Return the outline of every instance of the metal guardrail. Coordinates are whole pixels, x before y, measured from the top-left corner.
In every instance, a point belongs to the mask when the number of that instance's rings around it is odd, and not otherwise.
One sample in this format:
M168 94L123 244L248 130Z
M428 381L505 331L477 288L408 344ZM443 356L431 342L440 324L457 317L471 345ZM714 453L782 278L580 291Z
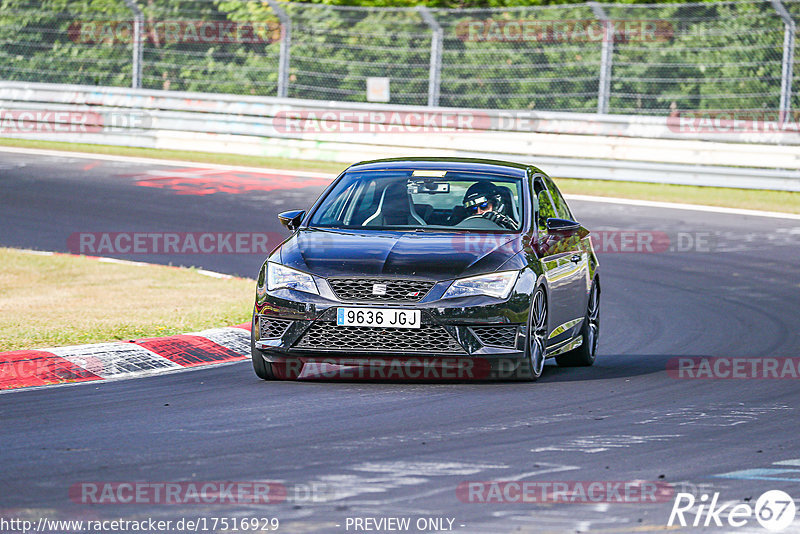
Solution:
M0 82L0 113L17 119L26 111L31 131L9 129L7 120L0 123L1 136L77 142L339 161L345 163L372 158L415 155L432 155L486 157L534 163L554 176L730 187L800 191L800 133L788 127L774 133L681 132L671 118L568 113L415 107L242 96L16 82ZM47 125L64 122L59 130ZM72 112L56 117L54 111Z

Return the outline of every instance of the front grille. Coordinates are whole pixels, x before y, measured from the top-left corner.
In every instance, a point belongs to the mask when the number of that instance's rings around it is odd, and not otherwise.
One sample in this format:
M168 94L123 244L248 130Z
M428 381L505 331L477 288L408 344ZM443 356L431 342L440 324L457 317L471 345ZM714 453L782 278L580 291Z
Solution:
M259 316L259 339L274 338L278 338L283 335L292 322L292 320L282 319L265 316Z
M418 302L433 288L434 282L414 280L355 278L333 278L328 281L337 298L343 301L405 302ZM386 286L385 294L374 295L374 287L377 283Z
M483 345L512 348L516 348L517 325L505 325L501 326L490 326L472 327L471 330Z
M315 322L295 346L297 348L342 351L409 352L442 353L464 353L463 349L443 326L424 324L418 329L401 329L348 326L338 326L334 323Z

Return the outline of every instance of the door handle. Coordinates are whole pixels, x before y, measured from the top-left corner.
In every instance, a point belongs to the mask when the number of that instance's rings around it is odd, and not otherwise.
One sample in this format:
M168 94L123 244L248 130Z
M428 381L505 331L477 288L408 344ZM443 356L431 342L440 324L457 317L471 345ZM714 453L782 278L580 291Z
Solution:
M571 256L570 261L577 264L578 263L580 263L581 259L582 259L580 254L575 254Z

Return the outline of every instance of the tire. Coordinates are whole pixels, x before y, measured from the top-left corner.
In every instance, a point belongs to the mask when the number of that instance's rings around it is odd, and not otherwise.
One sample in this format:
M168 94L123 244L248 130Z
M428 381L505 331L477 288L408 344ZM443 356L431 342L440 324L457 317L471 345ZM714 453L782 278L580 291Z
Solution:
M561 367L582 367L591 366L595 362L596 356L597 342L599 337L600 315L599 311L600 297L600 292L599 283L595 280L592 284L588 301L586 314L580 331L583 341L581 346L565 353L556 356L556 362Z
M531 308L528 321L528 338L526 342L525 359L518 369L517 378L526 381L535 381L541 376L546 358L546 349L548 318L548 309L546 292L540 287L535 290L531 300Z
M251 324L251 355L253 367L256 375L263 380L275 380L276 378L271 363L265 361L260 350L255 347L255 329L257 328L256 321L256 315L254 309L253 318Z

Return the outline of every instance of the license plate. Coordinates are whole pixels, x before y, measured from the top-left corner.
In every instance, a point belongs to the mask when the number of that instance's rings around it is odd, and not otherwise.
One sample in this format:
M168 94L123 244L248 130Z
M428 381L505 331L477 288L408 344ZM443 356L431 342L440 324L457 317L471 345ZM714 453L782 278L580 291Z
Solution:
M361 308L337 308L337 326L355 326L393 328L415 328L417 329L421 327L421 310L385 309Z

